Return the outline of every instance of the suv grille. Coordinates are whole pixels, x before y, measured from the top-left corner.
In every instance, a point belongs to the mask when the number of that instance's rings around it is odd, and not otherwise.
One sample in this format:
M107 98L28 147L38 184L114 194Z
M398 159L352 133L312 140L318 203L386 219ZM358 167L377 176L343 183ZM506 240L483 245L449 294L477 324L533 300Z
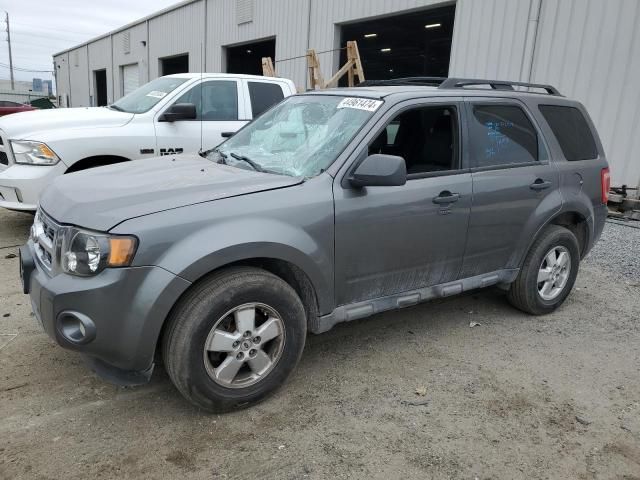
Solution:
M7 155L5 151L0 151L0 164L7 165L8 165L8 159Z
M47 216L40 210L37 211L31 233L34 244L36 256L42 265L50 272L56 257L56 246L57 236L60 226Z

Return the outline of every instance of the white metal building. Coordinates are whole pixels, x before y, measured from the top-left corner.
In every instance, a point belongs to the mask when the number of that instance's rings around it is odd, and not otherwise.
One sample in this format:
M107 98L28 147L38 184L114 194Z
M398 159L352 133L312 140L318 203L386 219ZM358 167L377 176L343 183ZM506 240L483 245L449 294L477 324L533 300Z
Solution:
M60 105L75 106L105 105L149 80L168 73L208 71L212 72L257 73L261 71L260 56L275 57L277 75L290 78L302 89L308 85L304 54L309 47L318 50L325 78L339 69L342 51L338 50L348 40L358 40L367 78L390 78L395 76L430 75L500 79L553 84L564 94L582 101L587 107L598 128L612 168L612 184L640 185L640 31L640 0L462 0L444 2L436 0L188 0L54 56L54 61Z

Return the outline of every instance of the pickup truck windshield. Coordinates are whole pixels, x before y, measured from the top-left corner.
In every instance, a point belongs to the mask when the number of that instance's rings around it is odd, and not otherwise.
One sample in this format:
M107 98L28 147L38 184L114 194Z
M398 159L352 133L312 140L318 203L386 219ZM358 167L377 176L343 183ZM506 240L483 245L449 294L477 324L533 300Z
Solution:
M124 112L138 114L147 112L168 94L187 81L187 78L165 77L160 77L142 86L130 93L111 105L110 108Z
M378 100L330 95L302 95L288 98L258 118L210 153L207 158L214 160L220 156L228 163L244 168L253 168L245 161L240 158L250 159L254 165L265 171L292 176L312 177L324 171L338 156L383 102Z

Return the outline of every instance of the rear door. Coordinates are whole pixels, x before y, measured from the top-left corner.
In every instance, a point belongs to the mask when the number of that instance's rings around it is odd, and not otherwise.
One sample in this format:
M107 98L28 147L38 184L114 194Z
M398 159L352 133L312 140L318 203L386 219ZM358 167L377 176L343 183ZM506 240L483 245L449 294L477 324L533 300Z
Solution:
M526 238L536 233L530 231L531 225L539 225L556 210L560 209L561 201L558 189L559 178L557 170L550 160L547 147L532 116L520 101L509 99L479 99L473 98L466 101L467 115L468 150L471 166L473 185L473 198L467 244L462 272L463 278L510 268L517 268L516 249Z
M184 153L193 153L215 147L224 140L222 133L236 131L248 122L248 114L240 80L231 78L206 80L195 85L164 109L178 103L193 103L196 107L196 119L171 122L158 121L164 110L158 114L155 121L158 151L160 155L166 155Z

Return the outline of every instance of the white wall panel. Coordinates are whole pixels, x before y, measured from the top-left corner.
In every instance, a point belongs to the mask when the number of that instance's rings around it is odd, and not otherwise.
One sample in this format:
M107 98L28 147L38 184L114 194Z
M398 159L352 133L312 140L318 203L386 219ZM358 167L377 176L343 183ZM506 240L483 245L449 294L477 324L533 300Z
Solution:
M95 78L94 71L105 69L107 81L107 100L109 104L114 100L112 76L111 47L110 37L105 37L88 44L89 75L90 87L89 93L93 100L94 105L96 104L95 85Z
M531 0L458 0L457 5L449 75L458 77L495 78L520 81L523 64Z
M69 62L69 68L70 86L73 93L71 97L71 107L90 107L89 82L88 51L87 44L76 49L70 51L68 56Z
M189 54L189 72L200 72L203 68L201 57L201 47L204 43L205 5L205 0L198 0L148 20L149 30L149 70L151 79L155 78L160 75L159 68L160 64L158 59L187 53Z
M147 57L148 53L147 23L143 22L120 31L113 34L111 42L113 50L113 81L115 100L123 96L123 84L122 71L124 66L129 65L137 64L139 73L140 84L148 83L149 75L148 61Z
M300 87L305 87L306 61L303 57L277 63L277 59L287 59L298 56L304 56L307 49L307 36L309 16L309 0L258 0L254 2L253 22L237 24L237 0L207 0L207 71L216 72L226 72L224 47L276 37L276 71L279 76L290 78Z
M612 184L617 185L625 184L637 186L640 182L640 91L638 79L640 75L640 2L636 0L543 0L538 37L535 52L532 80L554 84L562 94L579 100L586 106L598 130L611 166Z

